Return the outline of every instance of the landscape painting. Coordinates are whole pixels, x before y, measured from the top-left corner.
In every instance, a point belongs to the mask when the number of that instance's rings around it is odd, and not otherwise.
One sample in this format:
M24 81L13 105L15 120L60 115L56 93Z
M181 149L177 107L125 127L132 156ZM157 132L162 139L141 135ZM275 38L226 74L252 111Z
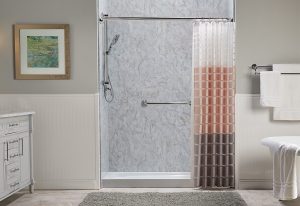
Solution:
M70 32L69 24L15 24L14 27L14 69L15 79L20 80L69 80L71 71L70 66L70 45L69 30Z
M27 66L33 68L56 68L59 66L59 62L58 57L59 59L58 46L58 36L27 36Z

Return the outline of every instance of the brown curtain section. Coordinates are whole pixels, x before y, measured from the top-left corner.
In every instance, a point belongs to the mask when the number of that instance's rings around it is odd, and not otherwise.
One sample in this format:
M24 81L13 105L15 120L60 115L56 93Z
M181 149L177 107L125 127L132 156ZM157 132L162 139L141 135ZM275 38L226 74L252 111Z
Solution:
M194 60L194 146L194 173L195 187L208 188L221 188L223 187L230 188L234 187L234 107L235 85L234 48L234 37L235 27L233 22L215 21L199 21L194 23L194 44L193 48Z

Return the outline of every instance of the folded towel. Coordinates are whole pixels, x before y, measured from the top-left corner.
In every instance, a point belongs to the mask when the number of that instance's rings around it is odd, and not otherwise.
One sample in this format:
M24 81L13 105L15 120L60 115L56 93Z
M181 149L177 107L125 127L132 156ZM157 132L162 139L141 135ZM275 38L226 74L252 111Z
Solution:
M281 75L280 82L280 87L279 91L280 95L280 102L281 102L280 106L274 108L273 117L274 120L300 120L300 94L299 90L300 86L300 75L290 75L286 74L288 75ZM300 73L300 64L276 64L278 65L273 65L273 70L277 72L292 73Z
M275 71L285 73L300 73L300 64L273 64L273 71Z
M279 107L280 105L280 95L279 90L280 92L280 83L281 73L276 71L261 71L260 74L260 102L262 106L269 107Z
M295 145L283 145L274 153L273 158L273 196L281 200L289 200L296 199L298 196L297 183L297 173L296 166L295 162L298 150L298 147Z
M296 157L299 150L299 144L296 144L298 137L294 137L292 141L285 141L284 139L290 140L290 137L270 137L262 140L262 144L269 147L271 152L273 156L273 196L281 200L289 200L296 199L298 196L297 167L296 162Z

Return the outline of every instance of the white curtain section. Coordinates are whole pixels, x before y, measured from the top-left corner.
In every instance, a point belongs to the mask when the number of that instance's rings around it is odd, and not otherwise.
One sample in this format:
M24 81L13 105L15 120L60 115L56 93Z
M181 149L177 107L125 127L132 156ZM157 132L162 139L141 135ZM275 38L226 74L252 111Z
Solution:
M194 121L194 179L195 187L206 188L234 188L234 107L235 85L235 70L234 57L235 35L235 23L226 21L216 20L194 21L193 36L193 58L194 80L194 103L193 107Z

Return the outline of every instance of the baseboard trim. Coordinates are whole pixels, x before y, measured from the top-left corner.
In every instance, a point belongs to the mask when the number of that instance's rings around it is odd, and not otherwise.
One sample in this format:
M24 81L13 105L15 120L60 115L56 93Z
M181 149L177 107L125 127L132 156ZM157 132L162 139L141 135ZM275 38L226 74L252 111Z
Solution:
M255 189L268 190L272 189L272 180L268 179L257 180L251 179L240 179L238 183L238 188L236 189L247 190Z
M99 189L99 184L98 180L67 180L63 179L65 180L56 180L48 181L50 180L42 181L36 181L36 183L34 185L35 189L39 189L43 190L45 189L49 190L63 189L77 190L76 189L90 190L94 190Z
M260 98L260 94L244 94L238 93L237 92L236 97L247 97Z

